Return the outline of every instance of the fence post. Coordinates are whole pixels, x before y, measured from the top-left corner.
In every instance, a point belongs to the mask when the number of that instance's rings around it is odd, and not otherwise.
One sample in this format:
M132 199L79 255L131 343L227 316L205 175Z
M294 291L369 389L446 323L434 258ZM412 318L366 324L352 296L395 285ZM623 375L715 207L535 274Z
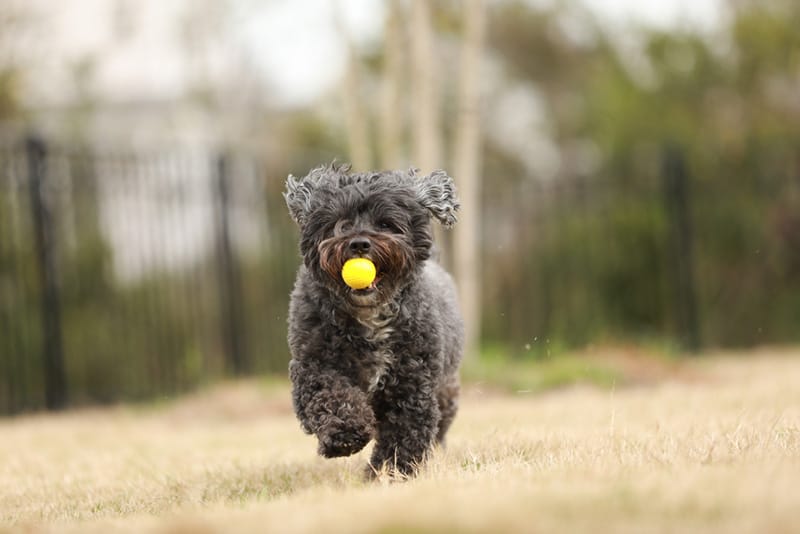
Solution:
M249 370L246 352L244 314L240 270L231 240L230 219L230 157L223 153L217 157L215 170L217 201L216 231L217 237L217 247L222 340L226 366L231 373L237 376L243 375Z
M67 387L64 364L61 323L61 314L54 225L51 201L47 189L47 174L46 170L47 150L43 140L35 136L31 136L26 139L26 151L36 255L38 265L41 290L41 316L43 340L43 360L45 403L46 409L55 410L64 408L67 402Z
M669 270L673 276L675 295L675 303L674 307L681 341L685 348L692 352L698 351L701 345L701 340L694 272L695 268L693 245L694 235L690 212L689 179L683 149L675 144L668 144L663 151L662 172L666 210L668 218L668 259L671 263Z

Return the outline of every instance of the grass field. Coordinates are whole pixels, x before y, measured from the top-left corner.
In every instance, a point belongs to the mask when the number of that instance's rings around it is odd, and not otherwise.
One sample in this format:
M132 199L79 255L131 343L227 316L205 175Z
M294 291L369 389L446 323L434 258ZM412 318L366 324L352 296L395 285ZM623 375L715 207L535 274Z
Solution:
M146 406L77 411L58 415L36 415L0 420L0 531L47 532L230 532L437 532L441 531L510 532L797 532L800 528L800 351L762 351L750 354L710 356L692 363L645 362L613 352L604 356L603 367L614 370L621 379L604 386L575 385L543 391L525 384L536 381L537 368L516 375L516 383L502 387L478 382L469 384L447 450L438 452L416 480L400 483L365 483L359 478L368 453L330 462L316 457L314 438L303 435L292 414L287 385L256 382L228 384L176 401Z

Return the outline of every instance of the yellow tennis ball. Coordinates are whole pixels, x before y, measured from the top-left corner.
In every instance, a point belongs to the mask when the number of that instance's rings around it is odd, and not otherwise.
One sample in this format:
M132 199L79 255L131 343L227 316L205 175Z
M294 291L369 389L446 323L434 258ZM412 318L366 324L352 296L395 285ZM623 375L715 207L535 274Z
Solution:
M363 289L369 287L376 277L376 268L373 262L365 258L353 258L345 262L342 269L342 277L345 283L350 287L354 289Z

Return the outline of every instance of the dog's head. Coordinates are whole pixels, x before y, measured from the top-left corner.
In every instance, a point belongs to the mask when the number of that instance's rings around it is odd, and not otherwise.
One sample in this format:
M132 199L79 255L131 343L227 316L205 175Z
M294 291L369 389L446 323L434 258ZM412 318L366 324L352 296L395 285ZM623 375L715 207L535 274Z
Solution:
M316 168L303 178L288 177L284 195L291 215L301 229L300 248L306 268L317 280L356 307L372 307L387 302L417 275L423 262L430 257L432 245L430 219L434 218L447 227L454 225L459 206L452 179L441 170L426 176L419 175L416 170L363 173L351 173L349 166L332 164ZM351 289L342 281L341 270L347 260L356 257L368 258L376 265L377 277L370 287L358 290Z

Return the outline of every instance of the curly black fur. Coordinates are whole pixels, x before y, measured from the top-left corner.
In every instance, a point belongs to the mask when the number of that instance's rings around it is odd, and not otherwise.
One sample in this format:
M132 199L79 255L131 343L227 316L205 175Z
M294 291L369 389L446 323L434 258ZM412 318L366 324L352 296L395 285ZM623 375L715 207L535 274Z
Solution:
M285 197L291 214L301 229L300 247L303 259L291 297L288 340L292 355L289 370L293 388L293 406L304 430L317 436L319 453L326 457L348 456L362 449L372 438L376 439L368 473L383 469L411 476L436 442L442 443L457 411L459 390L458 369L462 351L463 328L451 277L431 259L431 216L452 227L458 206L452 179L440 170L428 176L418 176L415 170L352 174L348 166L329 165L314 169L304 179L288 178ZM370 258L378 268L376 282L369 288L357 291L346 286L339 275L345 260L358 256Z

